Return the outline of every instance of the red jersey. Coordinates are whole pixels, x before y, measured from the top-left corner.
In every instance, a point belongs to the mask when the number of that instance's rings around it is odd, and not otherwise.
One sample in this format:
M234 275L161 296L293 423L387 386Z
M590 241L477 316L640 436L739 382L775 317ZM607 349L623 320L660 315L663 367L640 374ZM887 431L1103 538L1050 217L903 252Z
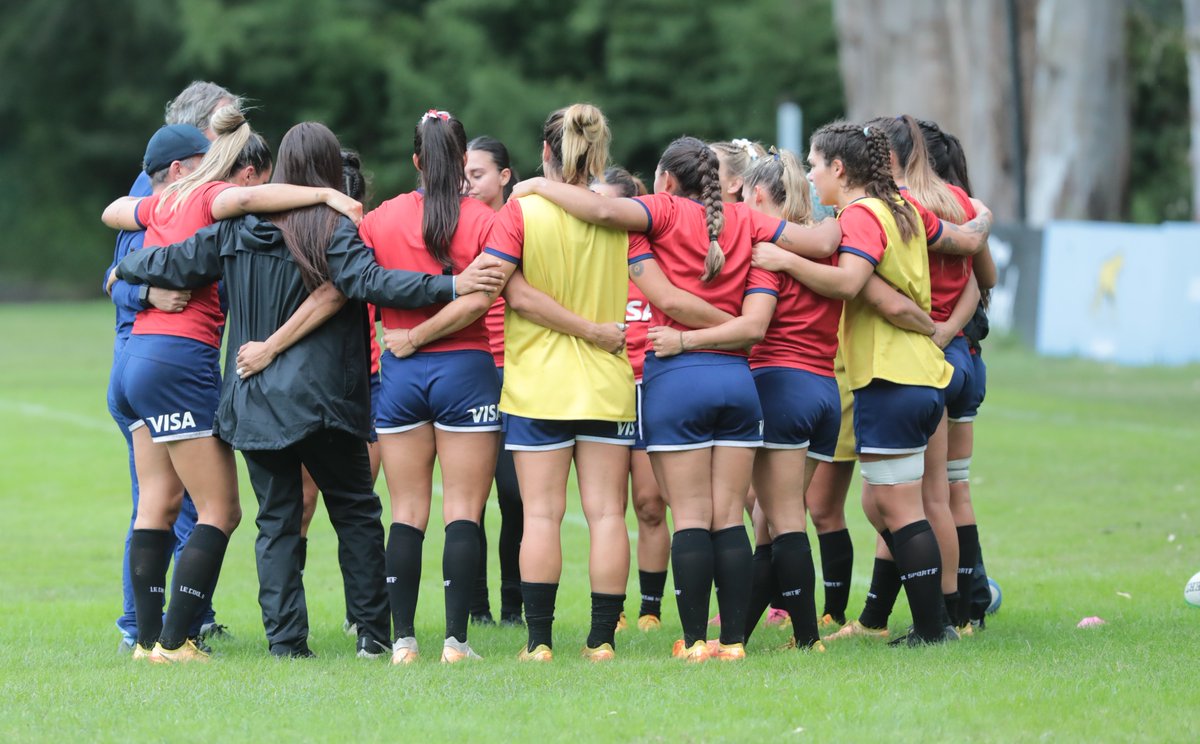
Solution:
M775 292L770 272L751 267L752 247L755 242L774 242L782 232L786 221L762 214L741 203L723 204L724 226L717 239L726 256L724 268L708 283L701 281L709 243L704 206L695 200L664 193L634 198L646 211L649 221L647 233L651 248L634 252L631 241L630 264L653 257L672 284L705 300L715 307L736 316L740 315L744 296L754 292ZM652 308L652 324L683 330L691 329L671 319L658 308ZM743 351L715 352L746 356Z
M484 316L485 325L495 365L499 368L504 367L504 322L506 303L503 297L498 297Z
M408 192L385 202L365 216L358 230L363 241L374 250L377 262L385 268L406 270L434 274L445 273L441 264L432 257L426 248L422 232L422 220L424 195L420 192ZM461 271L481 253L493 216L492 210L476 199L461 197L458 224L449 246L449 257L455 271ZM482 316L466 327L422 347L420 351L491 350ZM446 304L442 303L422 308L410 309L381 308L384 327L388 329L411 329L437 314Z
M375 305L368 303L366 307L368 314L370 335L369 333L371 362L370 371L371 376L376 376L380 370L381 349L376 328L377 309Z
M967 284L973 269L973 257L939 253L931 249L929 253L931 293L931 308L930 317L935 322L944 322L948 320ZM965 192L955 186L947 185L964 210L965 217L964 222L974 219L977 213ZM918 207L918 211L926 211L910 191L906 189L902 191L908 200Z
M770 273L779 300L763 341L753 347L750 356L750 365L753 370L763 367L785 367L799 369L830 377L834 376L834 359L838 346L838 330L843 307L843 301L820 296L787 274ZM832 256L815 262L836 265L836 258Z
M160 197L156 195L144 198L138 204L134 219L145 229L144 247L167 246L185 241L202 228L215 223L211 208L217 195L234 185L226 182L210 182L198 187L175 211L171 210L173 199L165 203L159 211ZM181 313L168 313L152 307L139 311L134 321L132 333L169 335L194 339L214 347L220 348L224 316L221 309L216 282L192 291L190 300Z
M629 285L625 319L627 326L626 331L627 353L633 369L635 380L642 380L648 332L652 315L652 310L649 303L641 291L631 281Z

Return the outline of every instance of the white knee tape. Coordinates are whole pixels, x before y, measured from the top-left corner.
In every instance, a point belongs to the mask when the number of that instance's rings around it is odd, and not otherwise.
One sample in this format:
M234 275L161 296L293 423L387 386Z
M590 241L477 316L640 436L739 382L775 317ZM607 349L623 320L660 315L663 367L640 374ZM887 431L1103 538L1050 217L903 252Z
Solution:
M873 485L894 485L913 482L922 480L924 472L924 453L916 453L908 456L860 463L860 469L861 475L866 482Z
M969 481L969 476L971 457L947 461L947 465L948 479L950 483L959 483Z

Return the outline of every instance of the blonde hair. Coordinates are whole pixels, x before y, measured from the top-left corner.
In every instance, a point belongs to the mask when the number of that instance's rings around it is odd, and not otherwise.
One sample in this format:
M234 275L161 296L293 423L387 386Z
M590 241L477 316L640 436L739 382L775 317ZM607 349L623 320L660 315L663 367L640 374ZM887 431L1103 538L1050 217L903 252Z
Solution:
M544 139L551 151L552 165L559 169L564 181L569 184L586 185L592 180L602 180L605 167L608 162L611 133L606 118L599 108L587 103L578 103L552 113L544 125Z
M759 143L743 138L738 138L730 141L713 142L709 145L717 154L720 159L724 162L731 177L745 179L752 166L767 155L767 150ZM736 195L736 201L741 201L741 194L740 189Z
M799 224L809 224L812 219L811 191L807 181L805 169L797 156L789 150L778 150L771 146L767 157L757 159L745 177L745 186L751 189L757 186L762 186L772 204L779 208L784 219Z
M211 127L217 136L198 167L189 174L169 185L162 193L156 211L161 210L164 204L171 202L170 211L174 212L193 192L206 183L225 180L229 177L252 133L251 129L243 113L236 106L223 106L212 114Z

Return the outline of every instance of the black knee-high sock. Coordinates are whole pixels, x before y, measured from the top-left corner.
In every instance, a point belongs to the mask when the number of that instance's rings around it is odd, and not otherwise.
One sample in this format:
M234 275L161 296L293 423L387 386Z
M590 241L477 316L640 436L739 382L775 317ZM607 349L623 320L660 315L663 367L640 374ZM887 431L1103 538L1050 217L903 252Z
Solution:
M840 625L846 622L846 611L849 597L854 555L853 544L847 528L818 535L824 585L824 612Z
M625 594L615 595L592 592L591 626L587 641L587 647L596 648L605 643L615 646L615 630L626 598Z
M496 473L496 487L501 519L498 551L501 583L501 619L520 619L522 600L519 555L523 532L523 508L511 452L502 450L498 459Z
M641 596L639 615L651 615L661 618L661 607L667 574L667 571L657 572L650 572L639 570L639 585Z
M747 643L771 600L778 594L778 585L772 564L773 546L770 544L756 546L752 558L752 573L750 597L747 612L745 634Z
M978 621L983 620L991 603L991 591L981 546L977 546L979 552L972 579L970 594L970 619Z
M745 528L741 524L713 532L712 539L714 558L714 579L717 586L718 606L722 617L720 639L723 644L745 643L746 619L749 607L752 579L752 548Z
M397 523L392 523L385 555L386 581L393 624L396 639L415 636L414 620L419 591L424 533L413 526Z
M794 637L798 647L808 648L820 640L817 624L815 597L815 572L810 541L805 532L792 532L777 536L773 543L773 565L785 607L792 620Z
M696 528L677 530L672 536L671 559L677 605L685 643L689 647L698 640L706 640L706 632L710 598L714 576L714 559L712 535L708 530Z
M487 537L484 525L485 507L478 526L477 535L478 552L476 562L477 568L473 575L473 584L470 596L469 609L470 615L481 615L490 613L490 606L487 570L488 559L487 546Z
M178 558L172 578L171 601L164 621L159 643L166 649L176 649L186 641L189 628L206 605L214 586L214 580L220 569L228 543L228 536L217 527L206 524L197 524Z
M958 603L953 616L954 624L959 627L966 625L970 618L970 602L972 585L976 564L979 558L979 543L977 526L972 524L956 527L960 551L957 577Z
M914 631L924 640L937 640L942 637L944 626L943 621L944 603L941 588L941 559L936 536L927 520L919 520L901 528L894 533L894 555L912 612Z
M133 590L137 628L137 643L148 650L158 641L161 631L167 569L172 555L174 536L171 530L134 529L130 539L128 556L130 577Z
M901 588L900 575L895 561L875 557L873 574L863 611L859 618L859 622L866 627L875 629L886 628L891 612Z
M552 649L552 629L558 583L538 583L521 581L521 587L523 600L525 607L525 616L528 633L528 641L527 650L531 651L539 645L545 645Z
M298 560L300 573L302 577L306 569L308 539L305 537L301 537L299 545L299 556Z
M457 520L446 525L443 558L443 568L446 626L446 638L452 637L461 642L467 639L467 624L472 595L477 586L475 582L479 565L480 537L480 526L468 520Z

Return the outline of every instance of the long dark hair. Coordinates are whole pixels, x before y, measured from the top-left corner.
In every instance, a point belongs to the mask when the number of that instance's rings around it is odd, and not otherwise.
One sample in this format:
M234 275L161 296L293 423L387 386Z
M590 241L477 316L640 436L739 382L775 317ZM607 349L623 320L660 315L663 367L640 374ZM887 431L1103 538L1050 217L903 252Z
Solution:
M705 142L693 137L682 137L672 142L666 149L660 159L659 166L663 171L671 173L679 184L680 195L700 199L705 209L706 228L710 242L701 281L708 282L720 272L725 262L725 254L717 239L724 226L724 217L720 189L718 156Z
M343 170L343 186L342 191L352 198L361 202L365 202L367 187L367 182L362 170L360 155L355 150L344 149L340 152Z
M229 172L229 176L247 166L252 166L258 174L262 174L270 169L273 165L270 147L263 136L252 131L249 137Z
M925 139L916 120L910 114L894 117L881 117L870 121L866 124L871 128L880 127L887 135L889 146L906 181L908 190L930 211L942 219L958 224L965 222L965 212L942 178L938 176L933 167L925 143Z
M483 135L471 139L467 144L467 151L483 151L490 155L498 171L510 169L510 178L508 183L504 184L502 193L504 202L508 200L515 185L519 180L518 172L511 164L509 151L503 143L494 137Z
M460 121L446 111L429 110L419 121L414 130L414 151L417 155L424 192L424 203L422 221L422 233L427 251L447 271L453 271L454 267L450 256L450 244L457 227L466 178L463 163L467 147L465 131Z
M929 154L930 162L935 172L946 182L960 188L970 196L974 194L970 184L965 155L962 145L956 136L941 129L936 122L925 120L917 120Z
M303 122L292 127L285 135L280 144L272 182L340 190L344 187L340 145L335 135L323 124L316 122ZM330 278L326 252L339 217L338 213L325 205L315 205L272 216L271 220L281 231L291 254L299 268L305 287L311 292Z
M828 166L834 159L843 161L848 187L862 187L868 196L881 200L891 212L896 222L901 238L907 242L919 233L920 224L915 209L903 199L891 173L889 139L879 126L866 126L840 121L822 126L811 137L811 148L822 156Z

